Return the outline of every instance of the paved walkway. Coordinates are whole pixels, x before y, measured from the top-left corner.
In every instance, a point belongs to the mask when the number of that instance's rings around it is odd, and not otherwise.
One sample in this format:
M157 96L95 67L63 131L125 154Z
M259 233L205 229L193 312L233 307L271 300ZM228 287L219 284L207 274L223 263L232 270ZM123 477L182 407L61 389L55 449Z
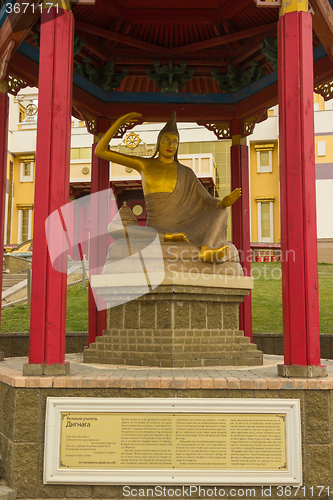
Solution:
M264 355L264 365L253 367L228 367L174 368L138 367L119 365L86 364L82 362L82 354L68 354L65 360L70 362L70 375L53 377L22 377L23 364L28 362L28 358L6 358L0 365L0 381L15 387L100 388L121 388L210 389L312 389L333 390L333 360L322 360L322 364L327 366L328 377L308 379L292 378L285 378L277 376L277 364L283 364L283 356Z

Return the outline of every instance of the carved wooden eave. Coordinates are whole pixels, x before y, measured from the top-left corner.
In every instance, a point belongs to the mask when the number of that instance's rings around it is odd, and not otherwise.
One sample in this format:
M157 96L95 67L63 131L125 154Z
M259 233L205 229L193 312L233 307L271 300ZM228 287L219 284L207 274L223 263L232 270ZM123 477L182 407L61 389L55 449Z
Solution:
M315 92L323 97L325 101L327 101L333 98L333 80L330 80L330 81L323 84L319 85L316 87L315 88Z
M314 13L313 18L313 29L316 35L321 43L325 49L331 61L333 62L333 10L328 0L311 0L311 6Z
M98 121L97 117L93 115L89 115L86 111L82 109L75 105L72 109L72 113L74 117L84 122L89 133L93 135L97 135L98 133Z
M214 133L218 140L231 140L231 121L227 122L219 123L210 123L200 122L200 121L196 123L200 126L203 126Z
M261 109L255 114L244 119L242 125L242 137L246 137L252 134L254 130L256 124L260 123L265 120L267 119L267 109Z
M0 59L0 82L4 80L6 76L7 72L8 65L13 49L15 45L15 41L11 40L1 58Z

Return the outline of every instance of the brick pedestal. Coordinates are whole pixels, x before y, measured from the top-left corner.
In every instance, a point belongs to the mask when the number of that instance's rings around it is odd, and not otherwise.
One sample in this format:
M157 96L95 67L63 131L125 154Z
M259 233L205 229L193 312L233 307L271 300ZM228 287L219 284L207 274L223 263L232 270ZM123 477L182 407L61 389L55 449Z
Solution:
M239 328L239 318L238 313L239 305L248 293L246 289L191 286L161 285L152 292L137 299L109 309L109 328L84 353L84 362L145 366L168 367L229 366L262 365L262 355Z

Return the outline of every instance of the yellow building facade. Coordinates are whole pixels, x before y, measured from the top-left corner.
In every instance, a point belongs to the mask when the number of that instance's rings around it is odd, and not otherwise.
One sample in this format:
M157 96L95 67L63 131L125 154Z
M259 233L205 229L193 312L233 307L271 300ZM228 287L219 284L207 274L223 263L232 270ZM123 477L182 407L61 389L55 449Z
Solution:
M27 155L17 156L9 153L7 167L7 187L6 198L5 221L5 244L9 244L14 243L19 244L31 238L32 238L33 224L34 189L35 155Z
M274 243L280 242L280 209L278 143L276 140L268 143L260 141L251 142L249 147L250 181L250 196L251 204L250 208L251 218L251 242Z
M268 120L257 125L252 135L247 138L249 149L250 208L251 216L251 241L255 243L268 244L280 242L280 199L278 125L278 106L268 111ZM333 262L333 222L332 218L333 208L333 105L332 101L324 101L322 96L314 93L315 143L316 183L317 215L318 257L319 262Z

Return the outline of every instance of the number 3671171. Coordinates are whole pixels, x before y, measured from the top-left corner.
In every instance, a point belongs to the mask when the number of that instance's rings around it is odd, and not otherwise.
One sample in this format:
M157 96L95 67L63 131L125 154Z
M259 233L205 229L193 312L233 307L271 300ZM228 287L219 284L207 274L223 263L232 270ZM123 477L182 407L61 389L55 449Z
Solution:
M33 3L15 3L13 4L8 2L4 5L6 5L6 14L14 13L18 14L23 12L23 14L32 12L33 13L40 11L41 14L44 11L50 12L50 10L53 6L58 14L58 4L55 2L41 2L35 6Z

